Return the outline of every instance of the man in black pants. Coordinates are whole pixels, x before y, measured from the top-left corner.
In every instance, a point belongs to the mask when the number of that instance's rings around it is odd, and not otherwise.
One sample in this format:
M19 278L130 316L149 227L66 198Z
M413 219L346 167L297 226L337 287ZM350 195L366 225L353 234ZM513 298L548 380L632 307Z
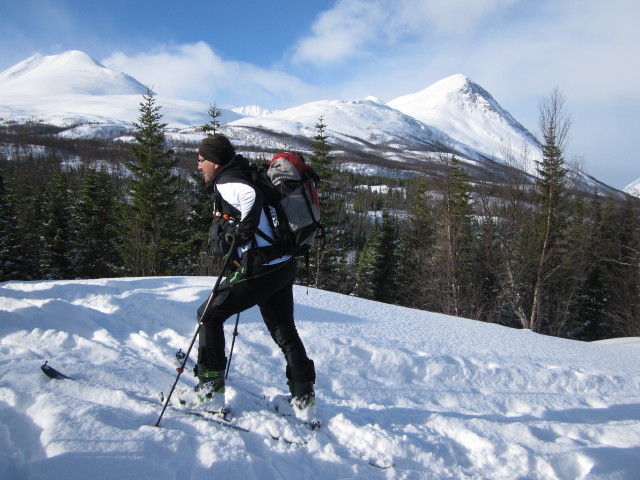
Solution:
M255 305L259 306L264 322L273 339L283 352L286 362L286 377L292 398L291 403L298 409L313 407L315 403L314 385L315 381L314 362L309 359L294 322L293 285L296 273L296 259L290 256L277 254L267 241L255 233L257 229L272 238L273 234L263 208L261 191L253 185L248 161L238 154L225 136L217 134L202 140L199 148L198 167L207 183L213 184L214 198L214 220L209 234L215 251L219 254L227 253L234 238L238 247L236 263L239 267L222 282L216 296L205 313L203 304L198 311L198 319L202 324L199 338L198 361L195 372L200 382L196 388L198 398L205 403L208 410L224 409L224 374L227 362L223 324L230 317Z

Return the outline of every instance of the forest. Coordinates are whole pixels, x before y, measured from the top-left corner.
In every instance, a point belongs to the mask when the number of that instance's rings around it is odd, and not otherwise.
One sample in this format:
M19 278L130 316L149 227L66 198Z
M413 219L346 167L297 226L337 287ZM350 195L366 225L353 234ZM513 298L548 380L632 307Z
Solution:
M392 176L364 176L340 167L348 158L334 159L323 118L318 118L312 151L304 155L320 176L320 199L325 238L315 244L307 263L300 258L298 282L313 287L408 307L443 313L581 341L640 335L640 200L627 195L604 196L596 190L588 191L575 184L563 155L569 124L560 92L555 91L540 104L541 157L535 178L519 168L527 158L514 158L501 179L472 179L467 164L449 154L425 153L424 166ZM211 193L196 171L196 145L180 144L168 138L160 109L151 91L143 96L131 143L112 139L66 139L57 135L63 128L35 123L0 126L0 281L104 278L129 276L218 275L222 261L210 256L207 233L211 220ZM217 108L211 107L211 123L202 127L202 136L225 130L217 121ZM261 163L267 158L250 158Z

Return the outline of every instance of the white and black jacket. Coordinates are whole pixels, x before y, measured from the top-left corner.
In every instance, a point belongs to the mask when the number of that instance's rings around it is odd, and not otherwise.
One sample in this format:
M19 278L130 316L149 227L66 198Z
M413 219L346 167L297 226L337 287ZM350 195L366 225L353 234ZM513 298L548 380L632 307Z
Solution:
M217 237L219 243L221 233L233 230L239 245L237 252L238 256L246 266L247 256L268 251L271 245L261 236L255 234L258 229L269 237L273 239L273 232L263 208L263 193L252 182L252 171L248 161L242 155L236 155L229 164L223 167L213 180L214 198L214 218L210 237ZM289 259L291 256L279 256L275 258L271 255L259 257L248 261L260 264L275 264Z

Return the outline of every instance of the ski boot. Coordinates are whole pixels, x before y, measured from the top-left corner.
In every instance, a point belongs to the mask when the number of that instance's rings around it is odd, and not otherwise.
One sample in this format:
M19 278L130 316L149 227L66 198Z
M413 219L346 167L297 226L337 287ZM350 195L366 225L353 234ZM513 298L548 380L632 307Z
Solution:
M227 416L229 410L225 403L225 390L224 371L210 370L203 364L197 364L194 371L200 382L192 389L185 389L180 392L178 396L181 405L188 408L207 411L213 413L219 414L223 417Z
M289 379L288 384L291 394L289 402L296 418L310 425L312 429L319 427L320 423L317 416L316 399L313 384L313 382L296 382Z

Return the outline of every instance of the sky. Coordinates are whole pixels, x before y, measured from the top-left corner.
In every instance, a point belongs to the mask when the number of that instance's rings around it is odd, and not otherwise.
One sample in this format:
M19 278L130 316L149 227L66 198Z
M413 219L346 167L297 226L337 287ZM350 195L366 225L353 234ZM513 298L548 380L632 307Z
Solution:
M281 110L310 101L329 99L360 99L372 95L386 102L402 95L417 92L452 74L462 73L489 91L500 104L534 134L538 134L539 102L557 88L562 92L573 124L565 158L605 183L621 189L639 178L640 68L637 51L640 46L640 3L634 0L419 0L237 0L233 2L186 0L182 2L155 1L23 0L19 2L5 1L0 5L0 72L36 53L48 55L81 49L106 66L128 73L163 96L199 101L224 107L254 105Z

